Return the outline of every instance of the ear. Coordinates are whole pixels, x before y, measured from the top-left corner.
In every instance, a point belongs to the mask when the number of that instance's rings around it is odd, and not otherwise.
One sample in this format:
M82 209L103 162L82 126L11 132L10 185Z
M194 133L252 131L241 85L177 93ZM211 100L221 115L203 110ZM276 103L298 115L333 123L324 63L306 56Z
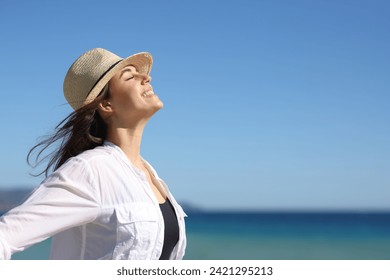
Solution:
M111 104L109 100L106 99L99 103L98 108L99 111L102 117L105 119L110 116L113 111L112 105Z

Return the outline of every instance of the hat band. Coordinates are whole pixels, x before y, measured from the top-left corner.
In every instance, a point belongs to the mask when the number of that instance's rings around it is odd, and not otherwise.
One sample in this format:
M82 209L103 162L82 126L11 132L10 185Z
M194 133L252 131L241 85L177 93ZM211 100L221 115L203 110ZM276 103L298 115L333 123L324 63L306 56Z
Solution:
M102 79L107 73L111 70L119 63L124 59L122 59L118 61L108 68L98 79L92 87L89 92L87 96L87 98L90 93L95 87Z

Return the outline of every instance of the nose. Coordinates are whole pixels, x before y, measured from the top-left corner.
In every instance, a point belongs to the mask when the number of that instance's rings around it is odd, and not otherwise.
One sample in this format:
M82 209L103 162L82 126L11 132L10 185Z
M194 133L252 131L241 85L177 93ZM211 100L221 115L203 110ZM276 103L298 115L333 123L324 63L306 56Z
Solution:
M150 75L145 74L141 74L140 77L142 80L141 79L142 84L146 84L151 82L151 78L152 79Z

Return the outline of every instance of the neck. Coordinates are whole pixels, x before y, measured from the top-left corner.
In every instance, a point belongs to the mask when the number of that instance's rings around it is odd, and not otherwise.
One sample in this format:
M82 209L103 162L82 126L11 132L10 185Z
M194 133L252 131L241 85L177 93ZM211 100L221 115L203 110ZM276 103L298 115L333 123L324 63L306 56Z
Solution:
M140 125L130 128L108 128L107 135L107 140L120 147L132 164L140 168L142 167L142 162L140 154L142 138L143 132L145 125Z

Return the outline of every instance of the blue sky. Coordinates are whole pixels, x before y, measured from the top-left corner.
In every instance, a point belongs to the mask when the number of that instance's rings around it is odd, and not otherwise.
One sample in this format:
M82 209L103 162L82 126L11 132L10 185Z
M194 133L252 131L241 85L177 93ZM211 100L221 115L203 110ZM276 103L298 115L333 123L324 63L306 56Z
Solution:
M51 133L56 124L71 112L62 94L62 82L68 67L82 53L94 47L103 47L123 57L141 51L151 51L155 61L152 72L152 84L165 106L150 122L145 130L142 149L143 156L151 162L179 200L210 209L371 210L390 210L390 62L390 5L388 1L372 1L332 0L324 1L250 0L206 1L20 1L0 0L1 67L0 72L3 105L0 111L1 134L0 141L0 188L23 186L34 188L43 179L28 176L33 170L25 163L26 154L41 136Z

